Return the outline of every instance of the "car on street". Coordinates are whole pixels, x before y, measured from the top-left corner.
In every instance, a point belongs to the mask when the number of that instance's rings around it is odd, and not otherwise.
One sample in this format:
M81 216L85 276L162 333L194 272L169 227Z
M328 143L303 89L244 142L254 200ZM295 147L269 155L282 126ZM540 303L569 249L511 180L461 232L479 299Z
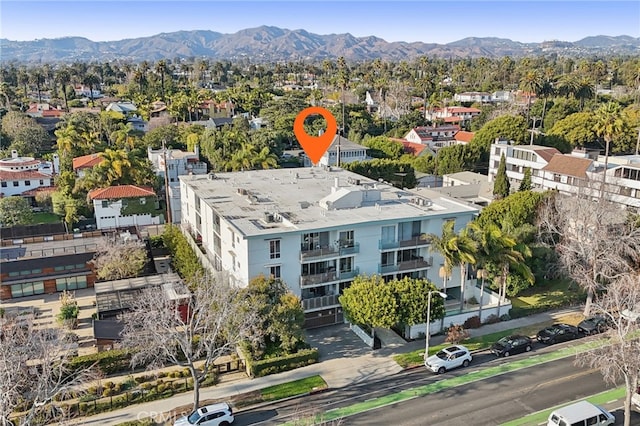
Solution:
M228 426L234 422L233 409L226 403L218 403L201 407L189 414L178 419L174 422L174 426L188 426L192 425L205 426Z
M587 401L580 401L555 410L550 413L546 424L549 426L611 426L616 422L615 416L602 407L591 403Z
M592 316L580 322L577 326L580 332L586 335L591 335L601 333L605 331L609 328L609 322L606 317L600 316Z
M558 323L540 330L537 334L537 340L542 343L547 344L553 344L567 341L579 338L580 337L580 333L577 327L562 323Z
M507 357L511 355L531 351L533 343L532 339L530 337L522 335L512 335L510 336L505 336L493 344L491 348L491 352L500 357Z
M441 350L434 355L425 359L425 366L433 372L435 373L442 374L449 370L460 367L467 367L472 360L472 356L469 350L465 346L459 345L452 345Z

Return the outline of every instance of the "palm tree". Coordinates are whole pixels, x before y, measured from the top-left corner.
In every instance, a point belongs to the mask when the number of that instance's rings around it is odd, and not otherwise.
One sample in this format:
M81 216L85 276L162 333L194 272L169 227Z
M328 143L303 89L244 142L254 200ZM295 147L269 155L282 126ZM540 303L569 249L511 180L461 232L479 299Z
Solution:
M101 82L96 74L89 74L84 77L83 82L89 89L91 106L93 107L94 105L94 95L93 97L94 88Z
M605 150L605 160L600 197L603 198L605 189L607 168L608 168L608 160L610 149L610 143L617 137L623 133L624 125L621 108L619 104L615 102L608 102L608 103L601 105L594 115L594 123L593 130L598 136L604 139L606 145Z
M578 80L576 90L574 96L579 100L580 104L580 110L582 111L584 107L584 103L585 99L589 99L594 96L595 90L591 80L585 76Z
M36 85L37 92L38 96L38 102L41 103L42 101L41 90L44 78L43 74L41 69L37 68L36 68L31 71L30 78L31 82Z
M169 73L168 72L167 62L163 59L157 62L155 68L155 72L160 75L161 89L161 99L164 103L165 99L165 74Z
M542 84L542 77L539 70L535 69L527 72L520 82L520 89L527 93L527 100L528 98L526 119L528 124L530 114L531 100L532 94L539 93L540 87Z
M447 286L447 280L451 275L453 267L456 263L456 246L449 243L458 237L457 236L454 230L455 221L451 220L444 223L442 227L442 232L440 236L433 234L423 234L421 238L430 242L430 251L439 253L445 261L440 269L439 274L443 280L443 287L442 291L446 294ZM442 327L444 323L444 319L443 318Z
M61 85L62 89L65 106L65 111L69 111L68 105L67 92L67 86L71 80L71 76L69 70L65 67L59 69L56 73L55 78L57 82Z
M266 169L275 168L278 166L278 161L276 155L271 152L268 147L264 147L259 151L254 160L254 166L258 166L262 169Z
M465 296L464 298L468 265L476 265L477 260L475 255L477 251L477 245L471 236L470 230L467 228L463 228L455 238L450 241L450 244L456 248L454 250L456 263L460 266L461 291L460 298L460 310L464 309Z
M543 108L541 117L541 121L540 125L542 126L544 122L544 118L546 113L547 103L549 97L555 94L556 91L553 84L554 78L554 72L553 68L549 67L545 69L541 85L537 94L538 96L542 96L544 101L543 104Z
M129 177L130 173L129 173L133 168L133 163L130 152L125 150L113 150L108 148L98 154L103 159L96 168L104 172L106 186L110 186L116 183L124 183L125 178Z

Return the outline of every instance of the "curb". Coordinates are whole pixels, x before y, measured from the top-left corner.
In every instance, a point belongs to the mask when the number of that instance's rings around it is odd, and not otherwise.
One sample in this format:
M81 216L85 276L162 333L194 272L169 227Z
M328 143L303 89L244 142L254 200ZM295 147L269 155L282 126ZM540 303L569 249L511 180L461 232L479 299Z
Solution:
M310 391L305 393L292 396L281 399L263 402L258 404L250 405L240 408L239 407L237 411L239 412L261 408L265 406L271 405L277 403L285 402L309 396L327 392L334 389L329 387Z

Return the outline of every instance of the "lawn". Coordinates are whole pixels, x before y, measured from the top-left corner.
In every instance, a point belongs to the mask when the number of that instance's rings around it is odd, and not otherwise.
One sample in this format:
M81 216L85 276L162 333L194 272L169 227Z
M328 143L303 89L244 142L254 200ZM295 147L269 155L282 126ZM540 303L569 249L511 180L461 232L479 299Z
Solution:
M315 390L326 389L327 385L320 375L316 375L307 378L272 386L261 390L262 395L262 399L264 402L282 399L293 396L301 395Z
M585 294L578 288L576 284L568 280L551 280L543 285L537 285L526 290L516 297L511 298L512 308L509 315L513 318L516 318L547 310L578 304L583 302L585 298Z
M498 332L470 338L460 343L472 351L490 348L492 344L501 338L507 336L514 334L520 334L528 336L533 336L541 329L554 323L555 321L552 320L540 323L524 327L510 329ZM408 353L395 355L394 359L401 367L406 368L418 366L422 365L424 360L424 349L420 349ZM559 318L557 322L564 322L570 324L575 325L583 319L582 315L569 315ZM450 342L438 345L430 346L428 355L432 355L444 348L451 345Z
M33 213L33 217L29 224L41 224L58 223L62 223L62 217L53 213L43 212L39 212L37 213Z

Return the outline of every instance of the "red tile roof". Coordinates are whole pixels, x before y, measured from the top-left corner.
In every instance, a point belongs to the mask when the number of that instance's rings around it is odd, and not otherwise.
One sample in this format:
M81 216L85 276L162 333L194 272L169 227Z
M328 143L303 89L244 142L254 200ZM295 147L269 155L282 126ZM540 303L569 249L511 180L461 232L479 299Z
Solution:
M546 161L549 162L555 155L560 154L562 153L555 148L549 147L534 147L532 150Z
M473 138L475 134L474 132L460 131L458 131L454 136L455 140L461 142L470 143Z
M45 174L36 170L20 171L10 171L0 170L0 180L7 181L12 181L19 180L52 178L52 175Z
M26 191L21 194L23 196L34 196L38 194L39 193L48 193L53 192L58 188L54 186L46 186L44 187L40 187Z
M575 157L570 155L556 154L551 159L547 165L543 169L543 170L564 175L582 178L587 178L586 172L594 161L590 159Z
M461 121L461 118L457 116L449 116L451 117L440 118L446 123L457 123Z
M404 152L409 154L413 154L415 156L419 156L422 152L423 150L427 148L427 145L405 141L401 141L404 147Z
M72 162L73 162L73 171L80 169L87 168L91 168L98 164L102 162L103 158L96 153L91 154L79 157L73 158Z
M89 192L89 196L92 200L132 198L154 196L156 195L152 188L148 187L132 185L121 185L119 186L113 186L105 188L96 189Z

